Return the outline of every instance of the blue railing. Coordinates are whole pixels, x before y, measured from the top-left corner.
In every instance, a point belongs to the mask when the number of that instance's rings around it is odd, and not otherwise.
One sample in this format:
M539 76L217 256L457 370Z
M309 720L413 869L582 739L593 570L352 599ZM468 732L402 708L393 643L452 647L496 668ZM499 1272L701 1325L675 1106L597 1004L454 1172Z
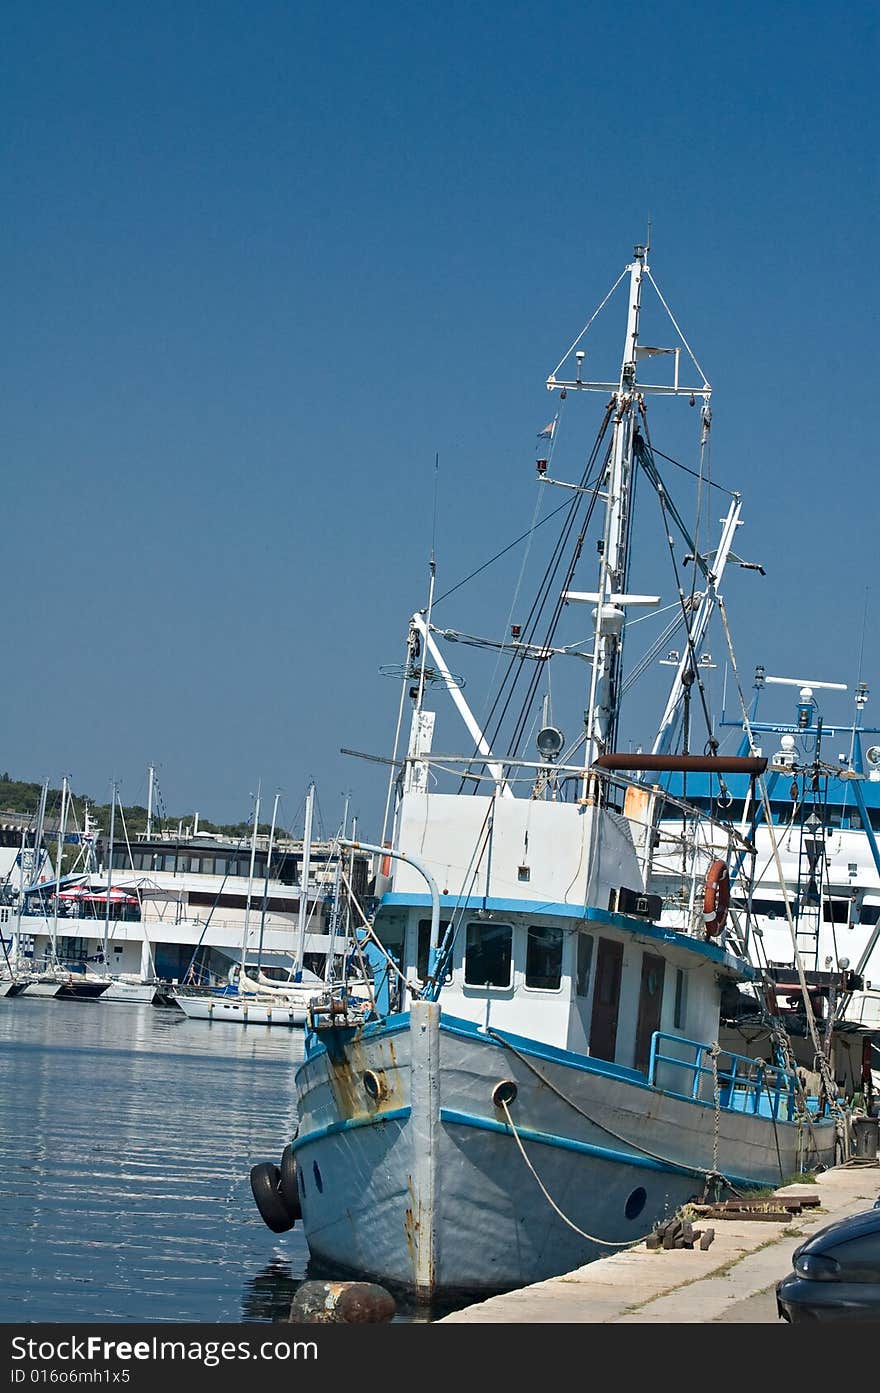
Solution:
M664 1086L689 1098L713 1102L716 1074L720 1106L733 1111L766 1115L791 1120L795 1113L796 1076L788 1069L756 1059L723 1051L712 1061L712 1046L663 1032L655 1032L652 1037L648 1079L653 1086ZM673 1090L658 1082L658 1066L681 1072L683 1085ZM663 1046L674 1045L680 1053L669 1053ZM682 1050L692 1052L682 1057Z

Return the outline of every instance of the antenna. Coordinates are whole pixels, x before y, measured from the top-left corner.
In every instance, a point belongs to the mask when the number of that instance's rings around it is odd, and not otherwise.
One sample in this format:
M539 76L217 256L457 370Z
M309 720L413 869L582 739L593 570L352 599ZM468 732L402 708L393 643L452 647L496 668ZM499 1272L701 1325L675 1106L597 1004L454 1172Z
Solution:
M431 563L433 567L435 559L436 543L436 530L439 482L439 452L435 452L435 459L433 497L432 535L431 546Z

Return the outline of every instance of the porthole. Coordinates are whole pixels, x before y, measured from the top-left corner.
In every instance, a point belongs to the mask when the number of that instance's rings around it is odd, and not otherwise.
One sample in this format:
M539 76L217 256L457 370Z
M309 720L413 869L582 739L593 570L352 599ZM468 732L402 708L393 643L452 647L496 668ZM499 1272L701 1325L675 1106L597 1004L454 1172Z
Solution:
M319 1193L323 1193L323 1183L320 1170L316 1161L313 1164L313 1173L316 1185L318 1189Z
M363 1074L362 1079L364 1089L369 1098L375 1102L379 1101L386 1095L387 1089L383 1075L372 1070L368 1070Z
M626 1202L625 1209L625 1215L628 1220L633 1220L641 1214L645 1206L647 1198L646 1190L642 1187L638 1187L631 1193Z
M511 1080L502 1080L494 1087L492 1095L492 1100L495 1106L500 1108L503 1104L511 1105L516 1099L518 1090L515 1082Z

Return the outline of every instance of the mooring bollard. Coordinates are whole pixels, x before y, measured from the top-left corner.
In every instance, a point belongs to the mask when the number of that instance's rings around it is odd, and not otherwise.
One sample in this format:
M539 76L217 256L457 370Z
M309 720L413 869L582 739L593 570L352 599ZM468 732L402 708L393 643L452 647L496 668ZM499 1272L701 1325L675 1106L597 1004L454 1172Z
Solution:
M291 1323L377 1323L391 1320L396 1310L396 1302L389 1292L378 1284L358 1282L328 1281L306 1281L297 1290L292 1301L288 1318Z

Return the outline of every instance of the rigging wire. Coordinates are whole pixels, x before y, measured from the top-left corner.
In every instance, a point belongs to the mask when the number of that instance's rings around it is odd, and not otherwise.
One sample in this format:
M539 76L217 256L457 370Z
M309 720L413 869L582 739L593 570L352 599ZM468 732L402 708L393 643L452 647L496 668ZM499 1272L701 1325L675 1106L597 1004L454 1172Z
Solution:
M566 574L566 579L560 589L542 646L550 647L565 602L564 595L581 553L586 532L598 498L598 487L607 467L608 451L594 483L589 483L611 418L613 400L607 404L603 419L581 477L581 485L568 507L568 513L550 558L523 630L526 642L532 641L558 571L585 494L589 494L589 503ZM497 740L523 670L524 659L517 655L512 658L495 699L489 719L493 717L504 693L505 686L510 679L510 688L496 721L494 733L487 741L491 747ZM508 747L508 755L514 757L534 694L540 681L540 666L536 667Z
M532 533L542 527L565 509L571 506L570 500L566 500L537 523L533 523L532 527L508 544L497 553L434 600L434 609L439 604L500 559L521 542L531 537Z

